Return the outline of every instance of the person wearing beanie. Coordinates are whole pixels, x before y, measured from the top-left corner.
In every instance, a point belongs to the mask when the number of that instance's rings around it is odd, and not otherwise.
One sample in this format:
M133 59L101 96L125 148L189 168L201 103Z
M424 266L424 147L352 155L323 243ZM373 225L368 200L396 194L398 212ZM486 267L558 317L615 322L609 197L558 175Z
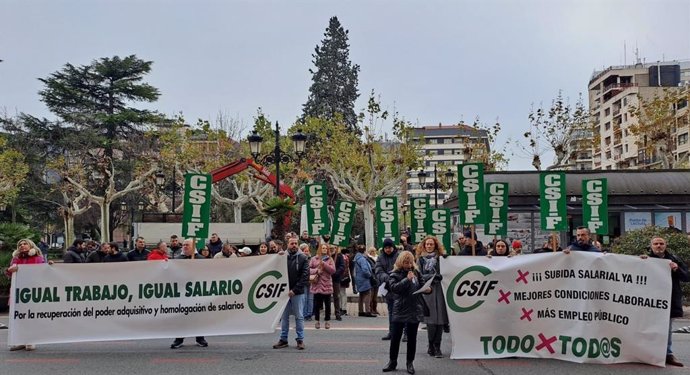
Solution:
M482 242L477 240L477 237L475 232L469 230L464 232L464 247L460 251L458 255L467 256L472 256L472 243L475 247L475 256L483 256L487 255L487 253Z
M393 269L399 253L390 237L383 240L383 249L377 259L374 270L379 285L385 285L386 290L389 290L389 281L390 273ZM393 311L394 297L393 293L387 293L385 299L388 310L389 329L387 334L381 338L384 340L391 340L392 319L391 311Z
M511 249L513 254L516 255L521 255L522 253L522 244L520 240L514 240L511 245Z

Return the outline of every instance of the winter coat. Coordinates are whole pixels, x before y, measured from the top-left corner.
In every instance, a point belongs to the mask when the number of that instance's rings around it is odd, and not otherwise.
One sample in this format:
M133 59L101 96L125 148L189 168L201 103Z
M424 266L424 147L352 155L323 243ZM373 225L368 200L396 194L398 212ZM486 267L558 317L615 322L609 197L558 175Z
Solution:
M99 250L95 251L93 251L86 259L86 263L95 263L104 262L104 260L107 255L107 253L103 251Z
M66 263L84 263L86 262L86 258L83 252L81 251L77 251L75 247L70 247L65 253L63 256L63 262Z
M41 264L46 262L40 251L36 254L32 256L22 256L19 251L15 251L12 258L9 266L15 265L15 264L19 265L30 264ZM11 279L12 273L6 270L5 275Z
M483 256L487 255L487 253L481 241L477 241L475 247L475 255L478 256ZM469 245L465 245L457 255L464 256L472 256L472 247Z
M335 257L335 271L331 276L333 285L337 284L339 285L341 281L345 271L345 262L344 257L342 254L338 253Z
M129 261L142 261L147 260L150 251L146 249L143 249L143 251L139 251L135 248L127 253L127 257Z
M158 251L152 251L148 254L147 259L148 260L167 260L168 258L167 254L161 253Z
M383 251L382 250L380 254L377 259L374 271L376 277L380 286L386 283L386 289L390 288L388 282L390 273L393 269L396 260L400 252L397 249L392 251L390 255ZM387 301L392 300L393 295L389 293L385 296Z
M307 256L303 253L295 252L294 254L287 250L287 263L288 273L289 289L296 295L304 294L309 284L308 277L309 279L309 265Z
M366 292L372 289L371 281L372 271L370 264L365 255L361 253L357 253L354 258L355 270L355 275L354 280L357 291L360 293Z
M324 261L318 256L313 256L309 263L310 275L317 275L317 282L310 284L310 292L313 294L324 294L328 295L333 293L333 283L332 276L336 270L333 259L329 257L328 260Z
M343 274L341 275L341 279L340 284L342 288L347 288L349 287L352 280L351 276L350 257L344 254L340 254L342 257L344 265ZM337 268L337 264L336 262L336 266ZM345 281L342 280L347 280Z
M682 317L683 315L683 307L682 305L683 295L680 282L690 282L690 276L687 265L679 258L672 254L666 251L662 259L667 259L679 265L676 271L671 271L672 281L672 292L670 304L670 314L671 318ZM654 258L661 258L652 252L650 252L649 257Z
M422 283L426 283L430 278L434 279L431 285L432 292L429 294L423 294L422 296L428 308L429 315L425 317L425 322L429 324L444 325L449 323L445 300L441 284L442 277L440 271L439 256L433 256L429 257L425 256L419 258L417 263L422 279Z
M571 244L568 248L572 251L581 251L596 252L600 252L600 250L590 242L586 243L588 244L581 245L576 241Z
M207 245L210 251L212 256L222 251L223 244L222 240L219 239L218 241L214 242L209 241Z
M391 321L398 323L419 323L424 314L424 310L418 296L413 294L424 285L421 280L421 276L416 270L416 283L407 279L408 271L400 269L390 273L389 281L390 285L389 288L391 294L394 294L393 299L393 307L391 315Z
M121 252L117 252L116 254L109 254L104 258L104 262L124 262L128 261L127 255Z

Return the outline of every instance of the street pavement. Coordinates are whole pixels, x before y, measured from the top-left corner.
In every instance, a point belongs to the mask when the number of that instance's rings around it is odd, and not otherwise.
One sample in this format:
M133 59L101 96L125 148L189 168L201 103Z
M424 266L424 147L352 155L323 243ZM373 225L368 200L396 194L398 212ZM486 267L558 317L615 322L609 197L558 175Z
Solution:
M290 348L276 350L271 347L277 340L279 331L271 334L207 337L209 348L196 347L194 338L186 338L184 347L174 350L169 349L172 339L142 340L39 345L35 352L0 350L0 374L48 375L63 374L159 374L163 375L188 374L379 374L387 362L389 342L380 339L387 331L387 318L383 316L375 318L345 316L341 322L333 320L331 330L314 329L314 322L306 322L305 344L307 350L299 351L295 348L294 331L290 332ZM640 364L601 365L579 364L555 360L530 359L452 360L447 357L450 352L450 336L444 334L442 350L446 358L438 359L429 357L426 353L427 332L419 328L416 366L418 374L516 375L549 374L601 375L614 374L690 374L690 368L661 368ZM690 334L676 333L673 338L676 355L679 360L690 365ZM7 348L8 329L0 329L0 348ZM405 347L403 342L399 359L398 373L404 373ZM674 328L690 326L690 319L681 319L674 322ZM8 315L0 315L0 323L8 324ZM357 312L351 305L350 312Z

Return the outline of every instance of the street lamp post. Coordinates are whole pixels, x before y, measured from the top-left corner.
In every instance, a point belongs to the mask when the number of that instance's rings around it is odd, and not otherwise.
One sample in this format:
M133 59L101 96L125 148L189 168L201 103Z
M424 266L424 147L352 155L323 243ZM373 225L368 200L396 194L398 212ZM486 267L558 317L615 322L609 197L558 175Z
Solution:
M247 138L250 145L250 151L253 158L263 164L275 164L276 170L276 179L275 192L276 196L280 196L280 163L299 162L304 154L305 150L307 136L298 129L296 134L291 137L294 146L296 157L290 155L283 152L280 147L280 130L279 123L276 121L274 130L275 138L275 146L272 152L261 157L261 143L264 139L254 130Z
M129 209L130 216L129 235L129 247L133 250L134 221L135 213L135 209L132 205ZM120 209L123 215L126 215L128 208L126 201L121 201ZM143 211L145 207L144 201L139 201L136 208L137 208L139 212Z
M417 175L421 188L424 189L434 190L434 198L435 208L438 208L438 189L444 187L438 179L437 167L438 166L434 165L434 181L427 184L426 180L429 174L422 169L420 169ZM449 168L445 174L446 180L446 184L450 186L454 183L455 179L455 175L450 168Z
M176 196L177 192L176 173L176 166L177 165L173 164L172 177L172 195L171 193L172 201L172 207L170 211L175 215L176 207ZM163 189L165 182L165 175L161 169L155 175L155 181L159 188Z

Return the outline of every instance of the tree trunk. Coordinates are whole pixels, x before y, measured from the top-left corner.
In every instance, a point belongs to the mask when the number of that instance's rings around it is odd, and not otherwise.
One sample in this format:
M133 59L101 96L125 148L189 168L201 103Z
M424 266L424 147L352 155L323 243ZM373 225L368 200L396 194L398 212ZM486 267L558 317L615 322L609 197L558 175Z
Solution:
M109 203L111 203L107 201L103 201L105 202L99 204L99 207L101 215L100 231L101 233L101 242L110 242L110 216Z
M65 249L70 246L73 242L75 238L74 227L74 215L66 209L63 215L64 228L65 242Z
M375 246L375 236L374 225L375 221L372 209L372 205L371 201L367 201L363 203L363 210L364 224L366 243L367 248Z
M234 223L242 223L242 206L239 204L235 204L233 205L234 215Z

